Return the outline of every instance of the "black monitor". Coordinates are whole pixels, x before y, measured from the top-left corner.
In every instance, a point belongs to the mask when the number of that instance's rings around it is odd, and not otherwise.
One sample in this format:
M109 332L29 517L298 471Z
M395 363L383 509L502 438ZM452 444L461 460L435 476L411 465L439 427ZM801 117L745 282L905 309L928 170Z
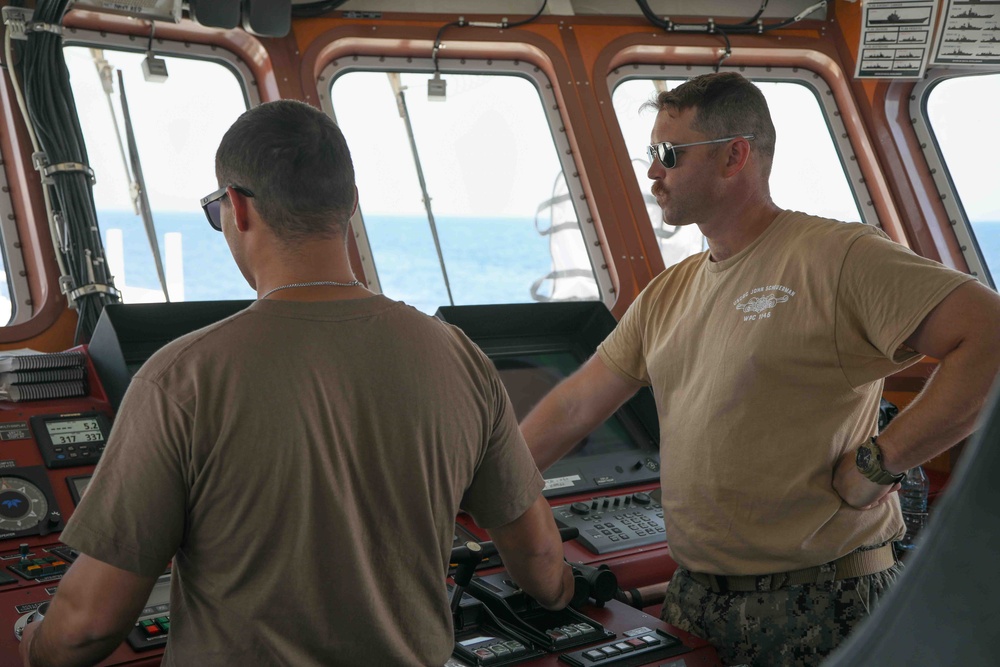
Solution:
M443 307L438 310L437 317L461 328L492 360L509 394L519 421L552 389L581 366L596 350L597 346L615 326L616 320L601 302L557 302L553 303ZM609 419L579 443L558 462L544 472L547 498L659 481L658 421L651 391L642 389Z
M88 352L111 404L116 411L134 374L152 354L176 338L219 321L248 307L253 301L233 300L138 304L111 304L104 307L88 346Z

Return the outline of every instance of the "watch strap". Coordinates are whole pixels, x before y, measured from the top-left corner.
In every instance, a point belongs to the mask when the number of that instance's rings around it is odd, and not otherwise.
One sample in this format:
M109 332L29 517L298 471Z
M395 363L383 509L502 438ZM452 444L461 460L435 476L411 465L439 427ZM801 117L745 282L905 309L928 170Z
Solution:
M906 475L906 470L898 474L893 474L885 470L883 466L883 456L882 451L877 442L876 436L872 436L867 443L863 443L860 447L866 447L870 449L872 456L870 457L871 463L866 469L858 469L866 478L875 483L882 485L889 485L901 482Z

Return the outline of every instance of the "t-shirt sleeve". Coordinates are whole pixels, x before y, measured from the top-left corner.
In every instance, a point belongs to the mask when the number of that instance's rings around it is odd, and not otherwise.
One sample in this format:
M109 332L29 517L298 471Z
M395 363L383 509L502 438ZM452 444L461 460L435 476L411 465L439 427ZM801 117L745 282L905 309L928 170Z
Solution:
M636 381L646 384L650 383L646 360L644 333L644 305L647 301L648 287L633 302L615 328L598 347L597 353L608 368L625 379Z
M480 528L489 529L504 525L520 517L536 500L544 487L544 483L519 428L513 407L505 389L491 364L487 360L489 388L492 395L494 419L485 452L473 479L462 500L461 509L468 512Z
M133 379L122 403L105 450L85 493L60 538L64 543L91 557L120 568L146 576L156 576L162 573L182 542L185 526L187 489L181 455L190 441L190 420L180 407L155 383L137 376Z
M855 387L876 380L918 360L920 355L902 345L933 309L958 286L974 278L917 255L879 232L861 235L853 241L845 257L838 289L836 340L843 367L848 379Z

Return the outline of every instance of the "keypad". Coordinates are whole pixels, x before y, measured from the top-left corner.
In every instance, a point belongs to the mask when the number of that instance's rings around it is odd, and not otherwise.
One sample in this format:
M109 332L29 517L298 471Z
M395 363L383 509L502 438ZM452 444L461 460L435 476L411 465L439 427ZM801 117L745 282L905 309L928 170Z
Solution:
M589 503L578 502L571 505L553 508L554 518L561 527L577 527L580 532L578 540L594 553L602 554L666 541L662 506L651 500L647 494L632 494L627 496L595 499ZM637 496L642 497L643 503L632 501Z

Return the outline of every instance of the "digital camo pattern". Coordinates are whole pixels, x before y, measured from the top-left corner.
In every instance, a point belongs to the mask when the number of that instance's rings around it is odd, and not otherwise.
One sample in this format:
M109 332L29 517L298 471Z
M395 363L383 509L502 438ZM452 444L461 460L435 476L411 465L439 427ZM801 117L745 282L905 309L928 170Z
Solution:
M669 583L661 617L668 623L707 640L716 648L724 664L760 667L809 667L820 664L860 621L867 617L902 570L902 566L897 564L882 572L855 578L751 592L714 593L693 579L687 570L679 567Z

